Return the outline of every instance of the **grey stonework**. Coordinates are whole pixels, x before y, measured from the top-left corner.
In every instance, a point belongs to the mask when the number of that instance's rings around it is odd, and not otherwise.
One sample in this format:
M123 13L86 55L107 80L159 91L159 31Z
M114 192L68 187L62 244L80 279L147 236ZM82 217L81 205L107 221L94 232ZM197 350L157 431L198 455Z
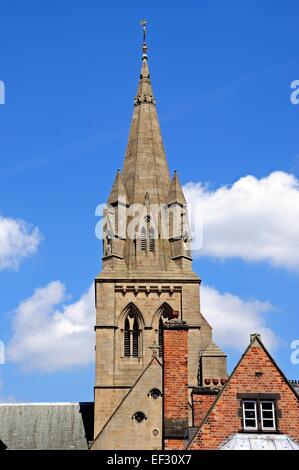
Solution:
M219 378L226 377L226 355L218 349L217 356L201 358L202 353L212 344L212 330L200 311L200 279L192 270L189 240L173 239L171 232L168 239L163 239L159 231L154 251L142 250L140 239L133 240L129 237L118 237L118 227L114 237L108 248L104 245L102 272L95 278L96 310L96 360L94 449L106 448L117 449L145 448L152 449L162 448L162 432L154 437L151 430L160 428L162 409L162 399L159 405L155 404L155 412L148 408L149 418L150 428L145 424L134 428L132 424L132 401L136 395L134 389L138 383L139 406L148 407L147 389L155 386L156 375L151 385L151 374L147 373L146 385L143 386L145 379L137 381L152 359L152 345L158 341L159 320L165 308L179 311L179 317L189 324L188 340L189 390L201 384L201 377L214 376ZM118 171L108 201L116 211L120 210L119 199L126 196L126 206L136 203L144 204L150 214L151 204L163 204L174 207L180 216L184 211L185 198L177 174L171 179L162 140L154 95L152 89L146 53L144 54L137 94L134 101L134 110L123 169ZM127 315L132 310L136 316L139 333L138 356L126 357L124 347L125 323ZM162 381L161 366L156 372Z

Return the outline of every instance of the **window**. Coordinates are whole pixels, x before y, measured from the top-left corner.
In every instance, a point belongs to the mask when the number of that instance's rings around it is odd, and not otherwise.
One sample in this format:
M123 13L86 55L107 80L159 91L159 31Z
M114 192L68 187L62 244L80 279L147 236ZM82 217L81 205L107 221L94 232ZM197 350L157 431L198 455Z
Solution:
M144 227L143 227L141 231L141 238L140 242L141 250L142 252L146 252L146 247L147 243L146 236L146 231Z
M156 388L153 389L149 392L148 396L150 396L154 399L156 400L157 399L162 396L162 394L160 390Z
M132 353L133 357L138 357L138 350L139 336L139 332L138 323L136 318L134 318L133 329L133 348Z
M152 227L148 230L147 231L145 227L142 227L140 234L140 248L141 252L155 252L156 243L155 242L155 231Z
M138 321L136 315L131 311L127 316L125 320L124 329L124 357L134 357L139 358L139 326Z
M244 429L247 430L257 430L257 412L256 401L244 401L243 404L243 415Z
M275 401L271 400L243 400L243 426L244 430L251 431L259 430L264 431L271 431L276 430Z
M150 252L154 252L155 250L155 242L154 238L150 238L149 242L149 246Z
M124 355L125 357L129 357L130 355L130 326L128 318L128 316L125 321L124 336Z
M274 402L272 401L261 401L260 404L261 425L261 429L266 431L267 430L274 430L276 429L275 422L275 411Z
M144 413L142 412L137 412L133 415L132 419L134 419L137 423L141 423L143 421L147 419Z
M155 250L155 233L152 227L149 232L149 250L150 252L154 252Z

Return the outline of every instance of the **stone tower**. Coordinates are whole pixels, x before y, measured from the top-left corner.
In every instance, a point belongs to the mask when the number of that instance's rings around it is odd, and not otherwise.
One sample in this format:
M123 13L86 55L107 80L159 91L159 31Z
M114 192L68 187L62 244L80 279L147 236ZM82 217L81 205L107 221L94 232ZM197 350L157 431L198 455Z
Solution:
M192 271L191 250L185 198L176 171L171 179L165 154L150 77L144 23L144 36L141 73L134 105L133 117L122 171L118 171L109 197L104 228L102 271L95 279L96 313L96 360L94 449L107 448L122 449L126 448L157 449L162 447L162 341L163 322L167 320L173 311L177 311L180 318L188 323L188 386L191 394L192 388L205 384L205 379L226 377L226 357L212 341L212 330L200 311L199 277ZM168 222L167 229L164 222L166 218ZM137 425L143 420L142 428Z

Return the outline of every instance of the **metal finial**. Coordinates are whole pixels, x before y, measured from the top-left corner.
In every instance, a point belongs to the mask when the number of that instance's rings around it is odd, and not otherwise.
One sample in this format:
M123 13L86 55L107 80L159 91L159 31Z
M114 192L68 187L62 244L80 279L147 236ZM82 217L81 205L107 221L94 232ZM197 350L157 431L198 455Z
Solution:
M143 46L142 48L143 52L142 59L147 59L147 52L146 35L146 26L147 22L144 18L141 22L141 24L143 31Z
M142 19L144 20L141 20L141 25L143 29L143 42L145 45L146 41L146 25L147 23L146 19Z

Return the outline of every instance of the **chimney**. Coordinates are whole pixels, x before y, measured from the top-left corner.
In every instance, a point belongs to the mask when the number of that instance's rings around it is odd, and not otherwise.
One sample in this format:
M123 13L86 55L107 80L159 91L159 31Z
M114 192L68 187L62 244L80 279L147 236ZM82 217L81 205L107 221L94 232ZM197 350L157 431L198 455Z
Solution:
M164 323L163 334L163 405L164 427L164 445L165 449L176 448L180 448L188 428L188 327L187 323L179 319L179 315L177 311L173 311L169 320Z

